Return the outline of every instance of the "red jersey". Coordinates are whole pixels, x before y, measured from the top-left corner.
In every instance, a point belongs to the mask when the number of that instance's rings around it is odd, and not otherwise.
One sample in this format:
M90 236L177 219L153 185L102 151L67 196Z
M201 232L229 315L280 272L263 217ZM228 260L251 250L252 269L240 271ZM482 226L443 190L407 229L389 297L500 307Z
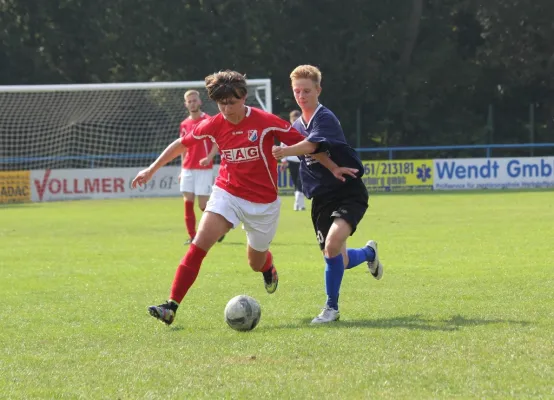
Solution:
M212 148L213 145L209 138L201 141L197 141L193 144L187 147L187 151L182 164L182 169L198 169L203 170L208 169L212 169L213 165L212 161L209 165L205 166L200 165L200 160L207 157ZM190 116L180 123L180 137L183 138L188 132L192 132L195 126L204 120L210 118L210 116L202 112L200 118L196 119L192 119Z
M218 145L222 160L218 176L215 181L215 185L235 196L256 203L270 203L276 200L278 195L277 176L277 162L272 154L272 147L275 142L275 138L288 145L293 145L304 140L304 136L292 127L289 123L274 115L256 108L247 107L245 118L236 125L227 121L221 113L204 121L196 126L194 130L181 139L181 143L187 147L199 140L210 139Z

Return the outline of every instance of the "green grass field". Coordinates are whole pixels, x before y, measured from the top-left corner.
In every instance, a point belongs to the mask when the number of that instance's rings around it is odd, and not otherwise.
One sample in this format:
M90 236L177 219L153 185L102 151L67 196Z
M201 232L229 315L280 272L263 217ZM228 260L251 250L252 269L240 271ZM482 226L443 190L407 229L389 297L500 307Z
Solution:
M374 280L363 265L345 272L341 294L341 321L324 327L308 324L324 304L323 266L308 212L292 212L292 198L284 198L280 228L272 247L280 277L279 290L273 295L266 295L260 275L250 271L245 258L245 234L238 228L208 254L199 277L180 308L175 323L169 328L147 315L146 307L166 299L176 267L185 250L181 199L91 201L4 206L0 208L0 398L5 399L262 399L354 399L377 398L404 399L454 398L554 398L554 191L374 195L367 215L349 245L358 248L370 238L378 239L386 273L381 281ZM222 320L225 303L236 294L250 294L262 304L262 320L254 332L233 332Z

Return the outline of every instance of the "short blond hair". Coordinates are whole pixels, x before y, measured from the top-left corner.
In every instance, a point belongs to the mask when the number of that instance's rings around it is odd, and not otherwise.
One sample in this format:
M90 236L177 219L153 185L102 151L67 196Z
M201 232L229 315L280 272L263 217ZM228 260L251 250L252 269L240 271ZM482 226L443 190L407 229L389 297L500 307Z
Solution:
M196 96L200 97L200 93L196 90L189 90L185 92L184 97L185 102L187 98L187 97L191 95L198 95Z
M317 86L320 86L322 77L321 71L317 67L310 65L300 65L293 70L290 75L290 80L303 79L309 79L313 81Z

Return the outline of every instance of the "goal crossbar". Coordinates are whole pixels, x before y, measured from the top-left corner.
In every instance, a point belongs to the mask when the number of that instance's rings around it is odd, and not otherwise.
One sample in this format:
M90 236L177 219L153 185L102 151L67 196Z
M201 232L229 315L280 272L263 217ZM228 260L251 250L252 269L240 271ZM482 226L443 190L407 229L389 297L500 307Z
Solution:
M173 81L171 82L148 82L126 83L79 84L41 85L0 85L0 93L30 93L53 92L91 91L128 90L162 89L177 88L185 88L204 87L205 81ZM265 99L271 99L271 79L247 79L247 85L255 88L255 95L257 100L263 107L265 111L272 112L272 101L263 101L259 91L265 90Z

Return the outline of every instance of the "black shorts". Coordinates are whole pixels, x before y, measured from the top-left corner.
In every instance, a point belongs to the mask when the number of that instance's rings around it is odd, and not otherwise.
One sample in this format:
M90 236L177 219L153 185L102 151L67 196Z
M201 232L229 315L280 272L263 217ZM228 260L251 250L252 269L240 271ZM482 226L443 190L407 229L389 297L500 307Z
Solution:
M314 197L312 201L311 216L316 235L320 248L323 250L325 246L326 237L335 218L341 218L351 225L352 230L351 235L355 232L358 224L362 219L368 207L368 192L361 179L356 179L342 185L340 189Z

